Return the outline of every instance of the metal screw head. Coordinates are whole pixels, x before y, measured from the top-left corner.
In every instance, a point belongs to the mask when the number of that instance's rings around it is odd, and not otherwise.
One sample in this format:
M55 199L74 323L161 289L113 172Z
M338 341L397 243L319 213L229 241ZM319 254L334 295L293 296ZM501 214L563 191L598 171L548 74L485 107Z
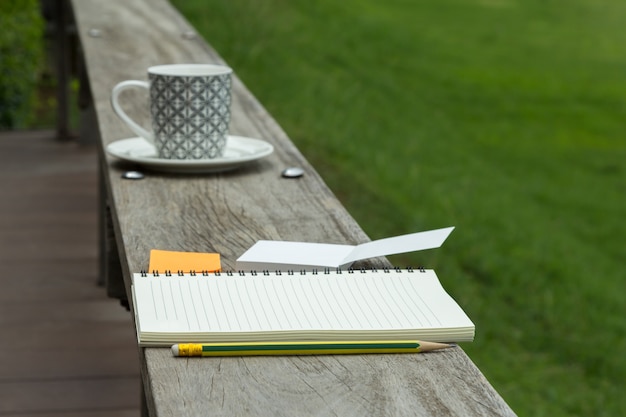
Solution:
M196 38L196 33L192 31L186 31L182 33L182 35L183 39L192 40Z
M288 178L296 178L300 177L304 174L304 170L302 168L298 167L290 167L283 170L282 175L283 177Z
M122 178L126 179L135 180L143 179L145 176L142 172L136 171L127 171L122 174Z

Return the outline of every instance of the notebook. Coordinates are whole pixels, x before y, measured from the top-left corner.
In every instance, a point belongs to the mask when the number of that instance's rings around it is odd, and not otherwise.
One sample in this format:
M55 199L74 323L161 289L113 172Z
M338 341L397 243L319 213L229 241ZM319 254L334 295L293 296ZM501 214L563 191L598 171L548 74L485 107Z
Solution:
M440 342L473 341L475 329L472 322L461 308L442 287L434 271L421 269L374 270L337 270L284 272L186 273L163 274L141 273L133 275L132 292L135 309L138 340L141 346L170 346L177 343L257 342L300 341L418 340Z

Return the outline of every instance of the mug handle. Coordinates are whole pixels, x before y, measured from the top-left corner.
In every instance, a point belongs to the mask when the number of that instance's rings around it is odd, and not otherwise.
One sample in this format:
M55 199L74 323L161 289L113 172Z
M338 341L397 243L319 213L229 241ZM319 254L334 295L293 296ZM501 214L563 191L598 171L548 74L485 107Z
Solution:
M144 138L154 146L154 135L139 125L128 116L121 107L118 102L120 93L128 88L137 87L141 87L149 90L149 83L144 81L134 80L128 80L119 83L113 88L111 98L112 107L117 114L130 128L134 133Z

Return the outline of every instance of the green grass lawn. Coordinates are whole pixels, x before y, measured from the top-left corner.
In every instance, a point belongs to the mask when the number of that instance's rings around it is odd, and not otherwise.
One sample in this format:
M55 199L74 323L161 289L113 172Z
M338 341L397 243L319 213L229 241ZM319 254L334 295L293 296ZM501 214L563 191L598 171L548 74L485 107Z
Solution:
M421 265L435 268L445 286L477 324L476 341L462 346L514 410L524 416L616 416L626 414L626 317L625 226L626 202L626 3L622 0L447 0L427 1L405 0L290 0L174 0L181 11L229 63L309 159L372 239L452 225L458 227L441 249L390 258L396 266Z

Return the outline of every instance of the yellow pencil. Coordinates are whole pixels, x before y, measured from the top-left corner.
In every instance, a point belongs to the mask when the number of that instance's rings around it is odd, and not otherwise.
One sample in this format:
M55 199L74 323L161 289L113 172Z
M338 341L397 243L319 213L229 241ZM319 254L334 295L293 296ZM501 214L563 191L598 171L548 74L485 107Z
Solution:
M403 353L418 353L451 347L451 344L417 341L386 341L336 341L330 342L326 341L320 342L253 342L231 343L209 343L205 344L191 343L173 345L171 349L174 356L182 357L205 356L250 356L273 355L311 355L334 354Z

